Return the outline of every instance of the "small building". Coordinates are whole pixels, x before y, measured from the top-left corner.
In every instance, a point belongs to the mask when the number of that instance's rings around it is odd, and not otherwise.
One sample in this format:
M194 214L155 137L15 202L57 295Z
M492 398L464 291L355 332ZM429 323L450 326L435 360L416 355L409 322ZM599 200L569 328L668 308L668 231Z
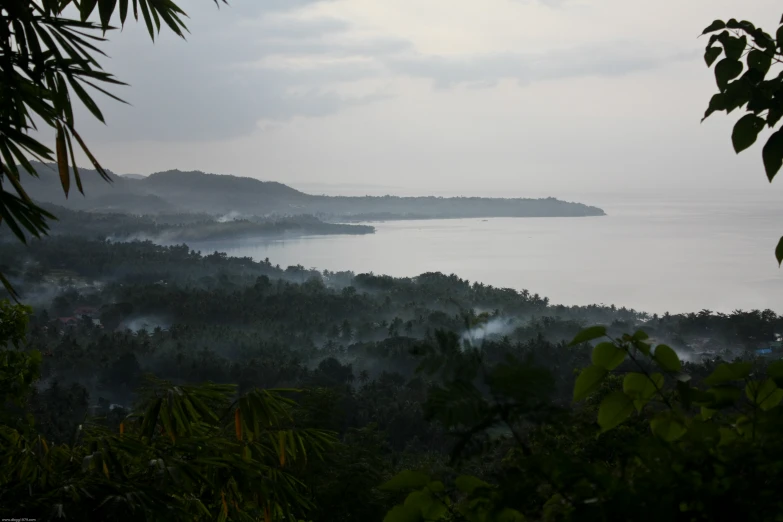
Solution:
M775 340L759 344L755 351L756 355L763 356L783 356L783 340L779 334L775 334Z
M58 318L58 320L61 325L66 327L69 326L76 326L79 324L79 320L75 317L62 317Z

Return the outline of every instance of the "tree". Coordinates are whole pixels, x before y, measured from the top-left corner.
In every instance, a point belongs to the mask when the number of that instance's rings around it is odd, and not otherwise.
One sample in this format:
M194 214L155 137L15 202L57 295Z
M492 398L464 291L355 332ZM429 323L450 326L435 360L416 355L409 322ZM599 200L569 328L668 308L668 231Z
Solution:
M47 220L57 219L35 203L24 190L21 171L33 176L38 176L29 158L45 162L56 162L63 190L67 197L73 179L79 192L84 193L74 154L73 141L77 143L97 171L105 180L110 181L109 175L94 156L77 130L71 100L74 93L96 119L105 122L101 110L84 87L90 87L118 101L125 102L107 90L110 85L126 85L101 68L95 55L106 55L99 49L106 32L116 28L109 24L115 13L119 13L120 25L124 26L132 4L134 19L138 21L140 12L153 41L163 22L182 39L187 29L181 18L187 14L172 0L95 0L79 2L75 0L8 0L0 6L0 159L0 225L5 224L21 242L27 243L26 233L38 238L48 232ZM54 151L29 134L36 129L35 119L56 133ZM6 277L0 271L0 280L13 297L18 297ZM73 5L78 11L78 20L65 12ZM88 20L97 9L98 21ZM217 5L228 0L213 0Z
M508 360L492 365L482 352L459 352L454 338L439 334L437 346L424 347L420 371L436 376L438 384L430 389L427 404L433 418L442 423L457 440L451 452L455 460L486 455L500 447L502 464L492 483L470 474L442 477L417 470L404 470L380 487L405 499L388 513L384 521L544 521L657 520L699 521L730 520L734 513L743 513L743 520L773 520L781 513L783 502L777 492L783 483L783 445L779 436L783 425L783 361L774 361L762 369L747 361L719 364L697 384L672 348L653 344L642 330L613 338L603 326L593 326L577 334L570 345L588 348L588 342L599 341L592 349L592 364L578 375L572 391L576 403L571 412L558 412L546 394L546 374L525 361Z
M0 517L69 518L73 520L300 520L313 506L306 486L296 475L304 473L309 460L317 460L337 442L329 431L298 427L294 421L299 405L290 397L296 390L252 390L238 397L235 385L176 386L152 377L140 391L140 402L131 414L120 422L117 433L94 421L79 425L69 444L52 444L38 432L30 415L22 409L39 374L41 355L38 351L0 350L0 401L5 407L0 414ZM0 300L0 346L12 345L19 349L24 343L30 308ZM63 398L56 388L51 394Z
M732 18L728 21L716 20L703 31L702 35L710 34L704 57L708 68L715 64L714 73L719 92L712 96L702 121L715 112L724 112L728 114L738 109L745 109L745 114L735 123L731 137L734 150L739 153L753 145L764 128L775 129L783 117L783 72L774 72L772 66L783 63L783 17L774 38L759 27L748 21L738 21ZM783 165L783 129L778 127L769 137L762 150L762 158L767 177L771 183ZM783 262L783 236L774 251L780 266Z

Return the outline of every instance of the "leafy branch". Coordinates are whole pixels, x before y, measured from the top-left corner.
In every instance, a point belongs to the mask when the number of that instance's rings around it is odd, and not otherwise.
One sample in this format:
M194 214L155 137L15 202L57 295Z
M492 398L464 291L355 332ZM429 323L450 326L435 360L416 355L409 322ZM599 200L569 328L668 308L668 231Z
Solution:
M111 86L126 86L97 63L96 56L107 56L100 48L106 32L116 29L109 24L114 14L118 14L123 28L130 13L137 22L142 17L152 40L161 30L163 22L173 32L184 39L187 28L183 21L187 14L172 0L23 0L11 0L0 5L0 145L0 226L5 224L22 243L27 243L27 235L38 238L49 233L48 221L57 219L33 201L24 189L22 172L38 177L29 159L55 163L64 194L69 195L72 178L79 193L84 194L81 177L76 164L73 143L74 139L102 178L110 183L111 177L99 162L77 130L72 103L74 94L95 118L105 124L103 113L86 88L93 89L119 102L126 103L107 89ZM55 132L54 150L32 135L41 123ZM18 296L7 277L0 272L0 282L15 300ZM71 4L78 9L78 20L64 14ZM97 9L99 21L88 21ZM217 6L228 0L213 0Z
M716 20L702 31L702 35L711 34L703 56L708 67L714 66L714 74L719 92L712 96L702 121L715 112L724 112L728 115L735 110L744 108L746 113L735 123L731 137L734 150L738 154L755 143L761 131L766 128L775 129L783 116L783 72L772 73L772 64L783 64L783 17L774 37L750 22L733 19L726 21ZM762 150L762 161L768 179L771 183L783 165L783 129L779 128L769 136ZM780 266L783 262L783 236L775 247L775 256Z

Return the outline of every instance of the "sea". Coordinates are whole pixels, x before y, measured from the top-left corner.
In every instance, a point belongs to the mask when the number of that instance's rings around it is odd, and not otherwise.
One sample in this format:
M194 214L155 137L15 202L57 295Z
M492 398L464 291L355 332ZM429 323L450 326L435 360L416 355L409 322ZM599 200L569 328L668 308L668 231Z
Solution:
M660 314L698 312L702 310L729 313L735 310L771 309L783 315L783 271L775 260L774 249L783 232L783 199L750 197L634 196L571 199L604 208L607 216L575 218L511 218L455 219L373 222L375 234L315 236L275 240L246 240L228 243L194 244L190 247L205 253L217 250L233 256L247 256L285 267L300 264L310 268L411 277L427 272L440 272L498 287L522 289L548 297L553 304L576 305L603 304Z

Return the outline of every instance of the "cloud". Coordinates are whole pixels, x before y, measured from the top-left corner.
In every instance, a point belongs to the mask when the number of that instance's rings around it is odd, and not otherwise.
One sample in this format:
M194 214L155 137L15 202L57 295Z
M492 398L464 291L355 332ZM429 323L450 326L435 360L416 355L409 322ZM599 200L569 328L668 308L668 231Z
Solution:
M351 35L352 24L336 18L307 16L303 8L332 0L301 0L292 2L274 1L237 3L218 11L195 5L189 13L191 34L186 43L170 35L163 35L152 45L142 27L129 25L120 33L114 34L108 50L112 59L105 62L104 66L132 87L112 90L132 105L124 106L107 99L101 100L109 130L88 116L85 110L80 111L80 125L91 139L99 141L194 141L231 139L254 131L261 120L285 121L295 117L323 117L353 106L369 103L386 98L387 94L374 91L346 94L339 85L377 76L384 71L375 61L380 57L408 50L410 43L397 39L384 37L357 38Z
M445 88L463 84L470 86L493 86L500 80L515 79L524 84L540 81L588 76L620 76L659 67L670 62L693 58L693 54L674 51L666 53L653 53L630 42L614 42L608 43L535 53L503 53L466 57L452 57L419 55L406 58L395 58L389 61L389 65L394 71L412 76L432 79L436 87Z
M334 0L238 0L218 10L209 2L198 2L188 7L190 35L187 42L165 33L152 45L142 24L129 24L122 32L113 34L107 50L112 58L104 65L132 87L113 90L133 105L127 107L104 98L100 101L109 125L108 129L93 120L85 110L79 112L79 125L93 141L172 141L191 142L228 140L253 133L261 123L285 122L297 117L318 118L333 115L348 108L374 103L394 95L382 86L401 76L430 79L437 89L461 85L476 88L489 88L508 78L524 84L547 80L589 76L616 76L652 69L683 57L679 54L623 40L529 53L501 52L444 56L422 53L414 43L388 30L377 30L338 10L319 11L320 7L338 5ZM528 0L541 3L560 5L570 0Z

